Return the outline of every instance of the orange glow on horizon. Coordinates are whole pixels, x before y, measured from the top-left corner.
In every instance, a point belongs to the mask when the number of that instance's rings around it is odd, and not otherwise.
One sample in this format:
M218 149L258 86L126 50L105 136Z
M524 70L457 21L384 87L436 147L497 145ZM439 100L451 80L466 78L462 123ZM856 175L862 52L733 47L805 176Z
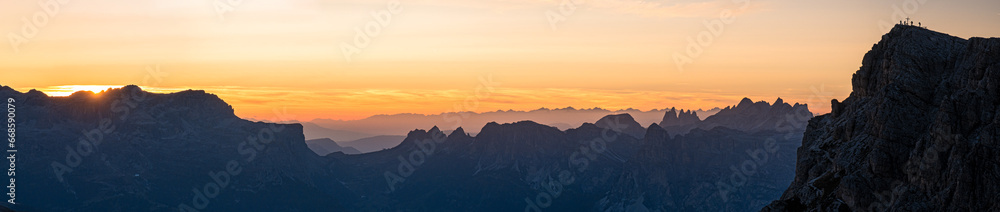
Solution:
M69 3L43 25L33 26L32 16L47 13L35 1L5 1L0 8L0 31L8 38L0 47L0 84L22 91L34 88L53 96L65 96L81 90L96 92L133 83L150 92L165 93L193 89L215 94L234 107L237 116L261 120L275 120L275 111L283 111L301 122L319 118L353 120L380 114L437 114L456 111L532 110L542 108L662 109L666 107L708 109L736 104L744 97L772 103L778 97L789 103L806 103L815 114L830 112L830 99L844 100L852 91L852 74L857 71L865 54L888 31L880 25L897 21L895 11L905 1L761 1L685 0L668 1L620 0L585 1L574 13L552 18L551 12L560 10L560 1L513 0L503 1L420 0L399 2L403 11L381 22L371 16L388 7L385 1L346 0L342 1L251 1L223 14L210 4L200 1L89 1L85 4ZM929 29L961 37L995 37L1000 34L996 13L1000 0L971 0L959 2L928 1L908 15ZM465 107L485 76L492 76L499 84L491 94ZM732 21L721 22L721 14L731 14Z
M645 111L675 107L679 109L711 109L715 107L723 108L737 104L745 96L757 101L775 102L776 96L748 96L710 93L690 93L659 91L613 90L552 88L534 89L495 88L494 92L482 93L476 98L475 90L428 90L368 89L364 90L344 89L326 89L320 90L285 88L251 88L235 86L219 86L200 88L139 86L145 91L155 93L171 93L190 89L201 90L214 94L233 106L237 116L256 120L275 121L309 121L315 119L355 120L377 115L408 113L431 115L449 112L488 112L500 110L530 111L542 108L556 109L570 107L581 109L600 108L613 111L632 108ZM809 95L797 95L790 93L780 96L786 103L808 104L811 111L817 115L829 112L828 94L814 92ZM51 96L67 96L77 91L88 91L99 93L110 88L119 88L123 85L62 85L40 88L34 88Z
M84 91L89 91L98 94L109 89L114 88L121 88L125 85L58 85L56 86L50 86L42 88L35 88L49 96L56 97L62 97L69 96L75 92ZM179 91L185 89L170 89L150 87L143 86L139 86L142 90L155 93L167 93Z

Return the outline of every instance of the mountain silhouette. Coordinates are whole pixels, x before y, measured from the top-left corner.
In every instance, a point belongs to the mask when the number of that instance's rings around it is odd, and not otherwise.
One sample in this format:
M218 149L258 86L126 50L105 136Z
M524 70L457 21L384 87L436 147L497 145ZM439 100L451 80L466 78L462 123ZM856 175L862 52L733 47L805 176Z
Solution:
M647 125L661 120L666 110L658 109L643 111L635 109L611 110L599 108L581 109L569 107L554 109L543 108L527 111L501 110L481 113L471 112L452 112L428 115L410 113L386 115L376 115L358 120L340 120L320 119L312 120L308 122L325 129L314 128L304 123L307 139L318 138L330 138L336 141L347 141L379 135L391 135L402 136L411 130L431 126L437 126L444 131L452 130L458 127L464 127L466 131L474 135L479 133L479 130L489 122L510 123L525 120L529 120L564 130L575 127L588 122L592 123L596 120L607 115L628 113L638 122L642 125ZM718 112L721 108L715 108L708 110L698 110L698 115L706 117ZM356 134L369 135L359 137ZM386 146L387 149L393 146Z
M17 163L18 184L17 205L4 205L18 211L208 211L224 210L245 211L290 211L349 210L346 204L353 201L341 184L324 179L332 179L324 160L306 148L300 124L275 124L242 120L234 115L232 107L213 94L191 90L168 94L156 94L143 91L137 86L131 85L96 94L89 92L78 92L66 97L49 97L39 91L19 92L5 86L0 88L0 97L16 99L18 123L18 149L24 158Z
M643 128L630 114L613 114L565 131L533 121L485 124L474 136L461 127L447 133L435 126L427 130L410 130L398 145L383 150L357 154L329 139L305 140L302 125L253 122L235 117L232 107L214 95L192 90L169 94L148 93L133 85L98 93L81 92L65 97L49 97L38 91L20 93L8 87L0 87L0 95L12 97L24 108L17 115L27 121L18 127L25 140L20 148L33 159L23 161L21 175L38 177L22 183L24 201L16 205L3 205L18 210L34 211L99 210L122 211L450 211L620 211L628 208L658 210L753 210L775 198L792 179L792 157L799 134L778 130L797 123L781 123L777 126L732 129L725 126L760 126L728 122L707 130L693 128L686 135L669 136L668 130L655 124ZM747 161L755 162L754 174L743 174L748 183L737 185L730 182L731 168ZM725 114L735 117L757 117L747 113L779 111L768 104L767 110L733 109ZM758 163L762 147L775 147L766 163Z
M435 211L469 210L474 211L627 211L640 208L649 210L726 210L746 211L756 210L778 197L793 177L795 151L801 138L801 132L780 132L776 130L763 130L752 133L721 127L708 130L694 129L688 134L671 138L664 128L654 124L647 128L641 127L626 114L604 116L594 124L586 123L577 128L561 131L557 128L529 121L509 123L487 123L476 136L471 136L460 128L445 137L438 128L411 131L400 145L386 150L357 155L333 154L326 156L342 166L332 167L346 177L339 179L353 193L370 199L353 205L363 211L392 211L396 210ZM734 175L732 168L745 163L753 163L752 174L739 173L745 183L737 184L729 180ZM806 119L792 119L775 129L802 124L793 122ZM553 200L542 205L535 199L546 195ZM629 135L636 129L645 129L641 136ZM573 181L560 181L560 176L571 177ZM647 201L640 207L635 202ZM663 179L675 183L663 184Z

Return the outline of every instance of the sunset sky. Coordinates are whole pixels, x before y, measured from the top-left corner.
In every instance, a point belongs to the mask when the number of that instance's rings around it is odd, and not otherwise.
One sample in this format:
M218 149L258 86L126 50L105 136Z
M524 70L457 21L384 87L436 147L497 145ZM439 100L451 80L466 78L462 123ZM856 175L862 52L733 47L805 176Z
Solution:
M217 94L233 106L243 118L273 119L275 109L284 111L301 121L317 118L358 119L377 114L411 113L434 114L453 111L525 110L560 107L621 109L634 108L645 110L669 107L706 109L736 104L742 97L770 101L780 96L787 102L808 103L815 113L828 113L830 98L844 99L851 91L851 75L859 68L862 57L898 19L893 14L907 16L930 29L964 38L1000 36L1000 0L935 1L929 0L862 1L740 0L709 1L631 0L482 0L321 1L317 0L44 0L0 2L0 31L5 38L0 47L0 83L22 91L38 89L53 95L65 95L77 89L98 89L134 84L162 93L195 88ZM378 27L368 46L355 46L356 29L364 32L367 25ZM722 12L733 15L731 22L714 31L704 23L718 23ZM377 17L384 11L392 16L382 27ZM702 51L697 55L686 54L693 41ZM679 67L674 55L687 56L691 61ZM345 58L345 45L358 47L354 55ZM387 12L394 2L399 4L397 13Z

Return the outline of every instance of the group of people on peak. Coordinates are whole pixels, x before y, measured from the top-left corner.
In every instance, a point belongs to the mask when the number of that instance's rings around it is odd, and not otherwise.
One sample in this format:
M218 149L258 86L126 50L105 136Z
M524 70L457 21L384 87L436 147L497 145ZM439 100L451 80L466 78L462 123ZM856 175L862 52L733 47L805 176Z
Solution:
M911 19L907 17L905 21L904 20L900 20L899 24L909 26L914 26L914 22L909 20ZM921 27L922 27L920 21L919 23L918 21L916 26Z

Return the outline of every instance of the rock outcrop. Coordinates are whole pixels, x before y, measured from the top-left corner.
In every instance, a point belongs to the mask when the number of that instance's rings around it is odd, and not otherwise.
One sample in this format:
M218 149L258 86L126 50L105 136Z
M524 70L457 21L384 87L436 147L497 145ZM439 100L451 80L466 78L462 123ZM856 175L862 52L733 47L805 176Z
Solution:
M620 114L610 115L603 117L595 123L596 126L602 128L611 130L619 133L623 133L631 136L635 138L640 139L644 136L646 129L641 126L638 122L636 122L630 114L624 113L626 114Z
M968 40L913 26L897 25L865 54L861 68L853 75L853 93L842 102L832 101L833 112L810 120L798 153L795 179L779 200L773 202L763 211L1000 211L1000 156L1000 61L1000 38L972 38Z

